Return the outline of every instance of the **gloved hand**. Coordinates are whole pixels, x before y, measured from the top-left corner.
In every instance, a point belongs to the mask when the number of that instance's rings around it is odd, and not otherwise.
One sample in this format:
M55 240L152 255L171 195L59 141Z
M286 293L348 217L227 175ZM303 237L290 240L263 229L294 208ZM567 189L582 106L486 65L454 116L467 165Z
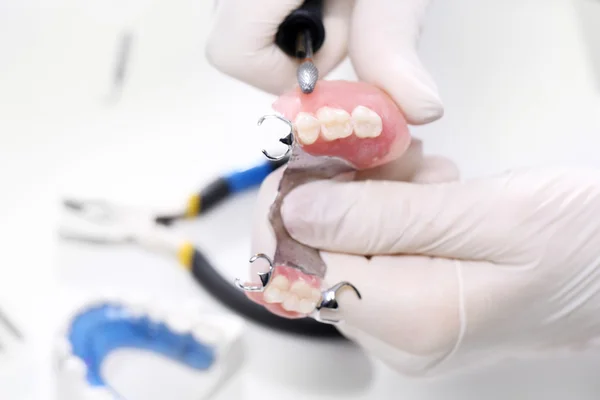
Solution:
M421 124L431 122L443 116L443 108L434 82L422 65L416 50L422 20L429 0L325 0L324 7L325 42L313 59L322 79L349 54L359 80L373 84L388 92L402 110L410 124ZM278 27L288 15L302 4L304 0L219 0L214 24L207 43L206 54L210 63L223 73L278 96L295 85L298 61L288 56L275 44L274 40Z
M361 172L353 182L321 181L300 186L287 196L281 211L287 228L296 240L319 249L328 268L326 284L348 281L357 286L364 298L360 300L350 291L339 296L341 318L346 320L340 331L402 374L417 375L459 371L466 367L479 367L503 359L581 348L594 343L600 333L600 171L565 169L519 169L495 176L459 182L456 168L448 160L421 156L421 151L413 146L406 157L376 170ZM275 195L281 171L277 171L262 185L255 225L253 251L273 252L275 244L266 216Z

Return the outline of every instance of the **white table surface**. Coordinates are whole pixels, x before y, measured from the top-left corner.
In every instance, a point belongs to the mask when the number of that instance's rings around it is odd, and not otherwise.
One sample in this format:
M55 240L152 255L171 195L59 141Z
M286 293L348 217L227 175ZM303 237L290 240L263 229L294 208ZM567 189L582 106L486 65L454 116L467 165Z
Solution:
M33 361L29 399L48 399L50 336L65 308L91 293L131 292L148 293L166 301L210 300L173 262L133 248L93 248L56 243L57 201L64 194L105 196L126 203L160 206L181 204L188 194L224 170L246 166L262 159L255 120L269 111L274 98L221 75L204 61L203 46L209 27L212 2L185 0L136 2L146 8L132 24L136 36L127 85L120 102L110 107L104 103L117 33L126 19L117 12L126 2L54 0L44 2L0 0L0 185L0 238L4 245L0 253L0 302L27 332ZM600 79L599 3L591 1L543 0L459 0L434 3L427 16L420 52L438 83L447 111L442 121L412 131L425 142L425 150L454 158L465 178L500 171L513 166L555 162L600 167ZM396 375L353 347L321 344L283 337L252 326L246 333L249 355L242 379L247 399L490 399L597 399L600 388L597 377L598 354L588 353L570 359L523 362L481 371L476 374L434 381L414 380ZM205 249L229 279L246 274L251 216L255 193L249 193L226 204L206 218L183 227L183 232ZM345 63L329 77L354 79L349 63Z

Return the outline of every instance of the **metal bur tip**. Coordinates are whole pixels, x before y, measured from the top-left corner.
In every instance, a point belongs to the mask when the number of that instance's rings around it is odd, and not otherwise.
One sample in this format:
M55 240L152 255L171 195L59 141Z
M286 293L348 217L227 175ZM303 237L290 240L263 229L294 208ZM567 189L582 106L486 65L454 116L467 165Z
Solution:
M303 93L307 94L312 92L316 85L318 78L318 71L315 65L310 61L304 61L299 67L297 71L297 79L300 87Z

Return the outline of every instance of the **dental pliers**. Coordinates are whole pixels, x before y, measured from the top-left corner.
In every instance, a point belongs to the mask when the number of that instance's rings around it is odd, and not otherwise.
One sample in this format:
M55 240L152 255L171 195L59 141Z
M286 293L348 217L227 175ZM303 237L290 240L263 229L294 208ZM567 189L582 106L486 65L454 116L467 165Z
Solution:
M65 240L75 241L106 245L138 245L151 251L169 255L178 261L192 276L199 285L227 308L254 322L279 331L316 338L344 338L335 328L309 318L295 319L286 319L271 313L251 300L221 275L199 248L190 241L176 235L168 226L178 219L198 216L214 207L230 195L258 186L268 174L286 160L280 159L275 162L271 162L217 179L198 193L189 198L187 211L178 214L158 216L135 207L116 204L105 200L91 199L65 199L62 204L66 217L59 231L59 236Z
M0 307L0 356L4 353L9 353L9 351L14 344L20 344L24 341L24 337L22 333L14 322L9 318L7 313L5 313Z

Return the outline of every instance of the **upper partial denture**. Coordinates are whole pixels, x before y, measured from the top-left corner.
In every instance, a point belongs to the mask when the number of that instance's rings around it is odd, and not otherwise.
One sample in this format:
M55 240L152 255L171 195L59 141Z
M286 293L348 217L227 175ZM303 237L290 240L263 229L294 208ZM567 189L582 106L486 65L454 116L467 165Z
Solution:
M312 94L307 95L297 90L292 90L280 96L273 105L274 110L289 120L294 122L295 138L304 151L313 156L331 156L345 160L357 170L363 170L382 165L401 157L408 148L411 138L407 122L400 108L388 94L375 86L364 82L336 81L321 80Z

